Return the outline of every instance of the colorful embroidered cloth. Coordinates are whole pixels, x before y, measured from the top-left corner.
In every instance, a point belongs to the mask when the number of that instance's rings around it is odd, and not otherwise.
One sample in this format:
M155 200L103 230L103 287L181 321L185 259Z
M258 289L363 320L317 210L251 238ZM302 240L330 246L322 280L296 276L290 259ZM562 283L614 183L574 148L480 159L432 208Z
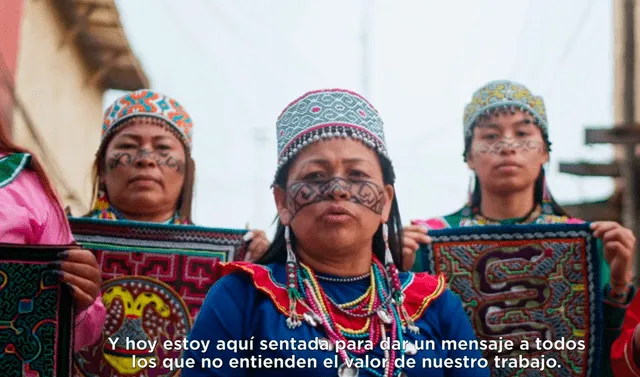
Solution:
M447 229L428 232L434 243L421 249L425 271L432 273L445 273L450 289L459 295L479 340L510 341L514 344L513 351L498 352L486 351L485 356L493 363L492 376L516 376L523 368L509 366L508 358L528 358L530 362L553 359L557 365L554 369L545 368L544 372L531 368L525 371L537 376L598 376L600 361L603 324L600 267L596 239L591 234L588 224L555 224L551 225L488 226ZM564 340L564 350L559 350L554 342ZM570 348L583 342L584 350ZM551 347L541 349L544 342Z
M58 278L54 270L47 265L57 260L57 253L69 248L57 248L0 244L0 370L2 375L49 377L66 377L71 375L73 332L72 298L69 290Z
M74 217L70 221L75 240L85 248L94 251L101 269L103 282L102 290L103 300L107 313L105 327L100 340L96 346L83 349L75 359L75 376L92 377L123 377L127 376L166 377L174 376L176 372L163 367L162 360L168 358L179 358L182 350L168 350L163 347L165 341L182 341L188 334L213 281L214 266L221 261L243 260L245 253L244 230L206 228L186 225L175 225L122 221L109 221ZM155 340L159 341L154 349L132 346Z

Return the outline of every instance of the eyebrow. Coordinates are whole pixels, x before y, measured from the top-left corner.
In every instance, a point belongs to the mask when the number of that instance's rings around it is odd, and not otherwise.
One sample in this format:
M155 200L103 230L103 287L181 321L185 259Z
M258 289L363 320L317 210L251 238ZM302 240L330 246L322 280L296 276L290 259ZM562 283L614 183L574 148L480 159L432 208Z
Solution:
M534 120L527 118L526 118L513 123L512 122L512 126L518 127L523 126L528 126L534 124ZM481 123L476 126L479 128L491 129L500 130L502 129L502 127L496 123L489 123L483 124Z
M476 126L479 128L500 130L501 128L498 124L494 123L490 123L486 124L481 123Z
M143 136L136 134L128 133L124 133L119 135L118 134L118 138L129 138L138 141L142 140ZM155 136L151 139L155 140L158 140L171 139L169 136L165 135L157 135L159 136Z
M317 164L326 166L331 165L331 161L327 159L319 158L314 158L316 159L312 159L305 161L301 164L302 166L312 164ZM366 159L360 158L345 158L347 159L342 159L341 162L346 164L365 163L369 163L371 162Z

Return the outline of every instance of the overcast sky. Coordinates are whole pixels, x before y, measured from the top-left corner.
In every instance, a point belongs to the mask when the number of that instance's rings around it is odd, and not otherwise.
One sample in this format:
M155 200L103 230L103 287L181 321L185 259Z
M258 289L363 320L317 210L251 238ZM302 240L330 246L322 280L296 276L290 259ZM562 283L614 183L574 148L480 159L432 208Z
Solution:
M470 173L462 159L462 113L474 90L492 79L519 80L545 100L549 117L552 146L549 181L552 193L562 203L606 198L614 187L608 178L580 178L558 173L558 163L582 160L607 161L614 155L609 146L584 146L584 126L610 124L613 118L612 94L613 82L613 14L611 1L579 0L460 0L370 1L352 0L183 0L116 0L130 41L151 80L153 88L180 100L194 120L194 157L197 164L195 220L198 225L222 227L259 227L271 234L275 208L269 187L276 165L275 120L287 103L309 90L333 87L347 88L364 94L379 111L384 121L388 146L398 177L396 188L404 223L413 219L447 214L458 209L466 199ZM120 93L108 93L107 103Z

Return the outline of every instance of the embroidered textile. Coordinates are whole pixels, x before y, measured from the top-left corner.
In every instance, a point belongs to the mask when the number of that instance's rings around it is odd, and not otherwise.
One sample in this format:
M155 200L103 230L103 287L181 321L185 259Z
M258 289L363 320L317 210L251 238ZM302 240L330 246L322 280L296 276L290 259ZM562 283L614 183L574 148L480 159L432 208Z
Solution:
M60 377L70 376L71 370L74 326L72 308L72 297L68 288L60 281L52 268L47 265L57 260L57 254L69 248L58 248L31 246L4 245L0 245L0 312L0 370L17 376Z
M113 133L125 120L136 116L143 116L159 118L174 128L181 136L183 142L190 151L192 148L192 136L193 122L191 118L184 108L174 99L166 95L147 89L142 89L137 91L127 94L119 98L105 111L102 129L102 140Z
M431 231L432 245L421 249L425 271L432 273L445 273L450 289L459 295L479 340L513 340L515 350L499 354L486 351L485 356L493 363L495 355L502 358L523 356L529 358L554 358L560 367L546 370L544 376L597 376L601 358L603 324L600 264L596 238L591 235L588 224L555 224L547 225L469 227ZM556 341L563 339L567 341L584 342L585 350L559 350L553 346L550 350L537 350L536 339ZM493 368L493 376L513 376L519 369ZM529 341L530 351L520 350L521 341Z
M127 338L132 341L157 340L161 346L166 340L180 341L187 336L213 281L213 271L219 261L243 260L245 252L244 230L206 228L187 225L182 226L126 221L106 221L83 218L75 218L70 221L74 237L84 248L94 251L102 272L103 285L101 290L104 304L107 310L106 324L100 340L96 346L83 349L76 358L75 366L76 376L89 377L103 376L120 377L143 374L148 377L170 377L178 373L163 367L162 360L166 358L179 358L181 350L166 350L160 346L155 349L134 350L126 344ZM146 360L146 367L135 367L132 362L134 357Z

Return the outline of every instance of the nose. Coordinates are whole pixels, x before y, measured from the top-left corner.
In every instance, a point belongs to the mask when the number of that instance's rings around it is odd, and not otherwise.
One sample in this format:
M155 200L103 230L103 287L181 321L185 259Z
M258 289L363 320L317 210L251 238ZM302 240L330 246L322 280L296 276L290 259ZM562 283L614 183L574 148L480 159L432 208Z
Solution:
M506 155L515 154L516 150L516 140L512 138L507 136L500 142L498 147L499 149L499 153L502 155Z
M334 200L346 200L350 199L351 195L351 184L343 179L341 178L334 178L329 181L324 186L320 188L323 196L327 199Z
M151 167L156 165L157 163L155 159L153 157L151 151L150 151L146 149L141 149L138 153L136 157L135 163L136 167L140 168Z

